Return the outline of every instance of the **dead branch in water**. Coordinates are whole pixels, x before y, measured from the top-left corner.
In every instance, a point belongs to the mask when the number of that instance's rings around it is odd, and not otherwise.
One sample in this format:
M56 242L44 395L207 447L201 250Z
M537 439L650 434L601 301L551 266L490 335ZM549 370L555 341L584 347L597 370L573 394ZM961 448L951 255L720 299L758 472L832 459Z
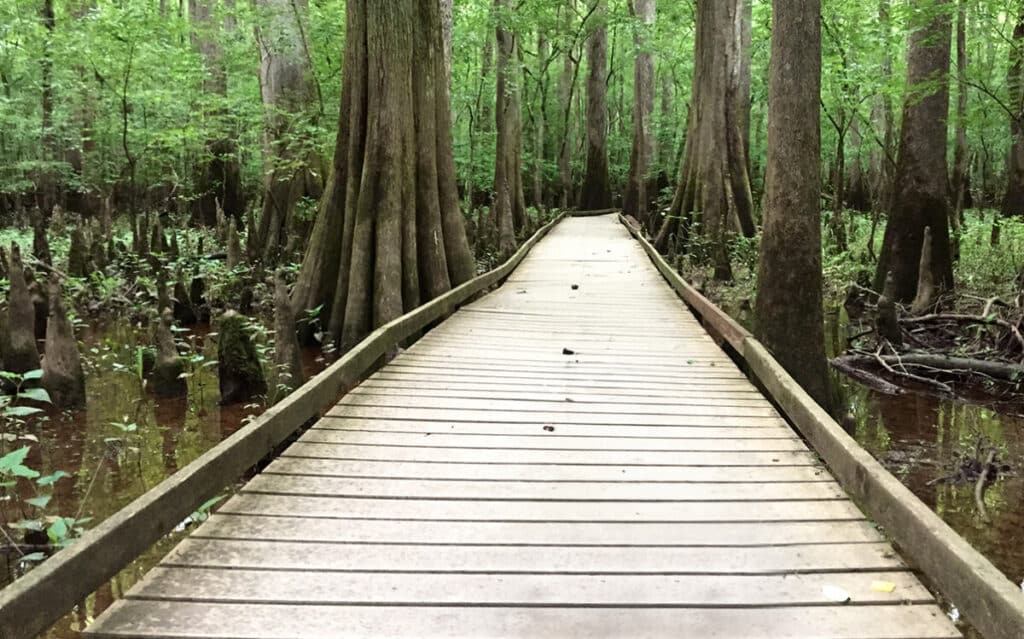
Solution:
M997 450L991 449L988 454L985 461L981 472L975 485L974 496L981 519L986 523L992 523L984 504L984 494L995 459Z

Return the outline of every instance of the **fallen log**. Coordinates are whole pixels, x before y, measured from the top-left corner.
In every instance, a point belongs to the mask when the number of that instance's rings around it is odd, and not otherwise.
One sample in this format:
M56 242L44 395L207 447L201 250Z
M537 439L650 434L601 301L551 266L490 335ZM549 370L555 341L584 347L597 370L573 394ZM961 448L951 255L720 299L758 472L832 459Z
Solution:
M936 371L953 374L970 374L975 373L1010 382L1024 381L1024 365L998 361L927 353L905 353L898 355L880 355L876 356L862 355L849 355L842 358L846 364L854 366L868 364L883 363L891 367L901 365L928 368Z
M890 382L875 374L858 367L854 365L854 361L860 359L860 356L841 356L830 360L830 365L837 370L856 380L875 391L889 395L900 395L904 393L904 389L897 385Z

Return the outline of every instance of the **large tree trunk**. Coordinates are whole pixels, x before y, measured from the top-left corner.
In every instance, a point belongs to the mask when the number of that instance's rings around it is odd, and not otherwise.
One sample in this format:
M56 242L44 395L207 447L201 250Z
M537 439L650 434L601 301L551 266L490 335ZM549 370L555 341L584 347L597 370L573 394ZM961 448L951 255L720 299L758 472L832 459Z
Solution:
M494 197L492 218L497 226L499 254L504 258L515 251L515 231L520 228L525 217L521 164L521 134L520 89L513 65L517 58L517 37L504 25L508 5L507 0L495 0L497 58L496 73L496 105L495 112L497 136L495 158Z
M960 0L958 9L957 30L957 90L956 125L953 174L951 181L953 192L953 209L951 215L951 223L957 237L959 236L960 219L967 202L969 183L969 151L967 137L968 94L967 77L967 54L966 39L967 9L965 0Z
M660 250L667 250L670 236L678 234L677 243L685 242L694 225L699 225L700 232L707 240L709 252L705 257L714 265L716 279L731 280L728 246L731 236L738 231L749 237L756 233L753 218L753 205L744 141L740 76L742 0L699 0L697 7L697 32L695 40L695 66L685 148L680 180L670 211L656 238L656 244Z
M768 150L766 184L766 203L759 269L759 284L756 305L756 331L759 338L804 389L822 405L828 404L828 377L826 364L822 293L820 209L820 91L821 53L820 0L792 0L775 4L773 10L769 94Z
M53 0L43 0L40 12L40 19L45 32L41 62L41 147L44 162L57 160L57 142L53 124L53 63L51 45L55 29L55 17ZM38 196L37 203L45 217L49 215L58 199L58 185L57 174L53 167L44 165L37 184Z
M302 196L319 197L323 189L318 177L319 159L310 149L310 141L304 131L309 123L317 118L316 95L310 78L311 70L305 37L307 5L306 0L257 0L257 6L262 10L263 27L257 27L256 33L260 54L260 88L265 113L263 206L254 246L259 247L261 255L275 257L288 242L295 205Z
M654 104L654 59L651 47L651 40L656 14L656 0L630 0L630 8L636 19L634 43L636 49L634 67L633 138L629 173L622 210L627 214L632 215L646 227L649 223L649 206L651 195L650 167L654 154L654 138L652 133Z
M608 120L607 103L607 47L606 0L593 0L598 4L592 18L596 23L587 41L587 60L589 68L587 87L586 126L587 150L586 169L578 207L583 210L597 210L611 207L612 201L608 165L607 138Z
M226 215L241 220L245 209L245 199L241 182L241 175L237 154L237 146L230 136L221 134L207 141L208 160L199 170L196 187L198 196L193 203L192 218L194 223L213 226L217 223L217 206L219 205ZM203 87L205 94L217 96L227 96L227 78L223 48L220 42L222 29L216 20L217 10L217 0L190 0L189 9L193 27L192 42L204 61L208 74ZM215 107L214 115L223 114L221 109Z
M951 17L945 6L951 0L915 0L913 19L924 23L910 35L906 89L892 203L875 280L875 290L881 290L888 272L892 272L894 301L910 301L916 296L924 228L932 228L932 267L934 284L941 290L953 288L953 278L948 219L949 215L947 165L947 115L949 102L948 75L950 60Z
M559 205L563 210L569 208L574 199L573 194L573 185L571 165L572 129L570 122L573 95L578 71L578 67L573 59L573 53L571 45L563 54L563 65L558 81L557 90L559 102L563 111L561 138L558 158L560 190ZM564 9L566 16L571 15L571 10L575 0L569 0L570 7Z
M452 151L450 107L446 99L441 18L438 0L348 0L346 7L346 42L341 109L334 170L316 222L325 242L310 244L292 303L301 311L329 302L328 328L344 352L376 328L472 277L475 269L458 204ZM332 288L323 280L330 271L337 274Z
M537 44L537 86L538 94L537 99L538 105L534 121L533 166L533 196L534 204L539 210L545 207L544 188L544 164L546 137L546 126L548 95L547 69L549 64L550 48L547 38L543 31L538 31Z
M1013 45L1009 50L1009 65L1007 81L1010 108L1013 113L1010 117L1011 144L1006 167L1006 188L1002 201L1001 210L1004 215L1024 215L1024 86L1024 26L1024 6L1019 12L1013 35Z

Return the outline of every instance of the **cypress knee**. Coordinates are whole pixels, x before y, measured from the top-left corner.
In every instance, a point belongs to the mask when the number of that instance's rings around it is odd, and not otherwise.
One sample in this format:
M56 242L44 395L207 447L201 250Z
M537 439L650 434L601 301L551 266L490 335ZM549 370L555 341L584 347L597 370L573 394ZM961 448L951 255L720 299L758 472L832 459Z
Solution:
M41 383L48 392L54 406L59 409L83 407L86 403L85 378L72 325L67 315L63 300L60 278L51 276L49 295L50 305L46 336L46 341L42 366L43 373Z
M40 361L35 334L35 317L31 294L27 286L19 245L12 243L8 273L10 288L8 304L8 329L10 337L10 345L4 359L6 370L19 374L38 369Z
M286 284L283 276L283 272L279 270L275 275L275 291L274 295L275 313L275 363L278 374L278 386L293 390L304 383L305 379L302 365L300 348L297 337L295 318Z
M187 326L191 326L196 324L198 319L187 289L184 282L184 274L179 270L174 287L173 306L173 315L175 320L181 324Z
M88 248L82 228L77 226L71 231L71 240L68 259L67 273L70 277L83 278L88 276Z
M45 228L42 222L38 222L34 227L33 232L33 254L36 260L43 263L48 266L52 266L53 261L50 247L48 241Z
M218 361L219 383L222 405L244 402L267 393L267 383L256 350L247 329L248 319L234 311L227 311L220 319L218 342Z
M241 249L240 240L235 219L233 217L229 222L227 234L227 265L228 269L233 269L238 266L241 260Z
M178 352L174 340L172 328L172 311L168 308L164 308L156 329L157 352L155 365L153 371L153 390L158 397L180 397L187 394L187 381L181 376L185 371L185 363Z
M32 270L26 268L24 271L24 279L29 292L34 314L34 332L36 343L45 339L49 313L49 301L46 289L43 284L36 280Z

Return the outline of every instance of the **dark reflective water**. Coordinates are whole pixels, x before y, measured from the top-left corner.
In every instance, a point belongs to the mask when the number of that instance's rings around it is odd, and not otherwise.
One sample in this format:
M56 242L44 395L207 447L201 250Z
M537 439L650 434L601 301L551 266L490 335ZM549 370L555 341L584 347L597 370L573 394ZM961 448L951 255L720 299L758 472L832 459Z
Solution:
M845 375L835 374L835 379L843 404L843 411L853 417L858 442L949 525L986 557L1014 583L1024 588L1024 402L998 402L984 397L972 402L950 400L923 393L891 396L871 391ZM1011 466L985 491L984 504L990 521L984 520L976 503L973 482L955 483L935 481L956 471L960 454L973 454L980 437L999 448L998 463ZM830 356L842 353L848 332L845 312L837 311L826 316ZM981 636L961 618L952 601L949 615L958 622L968 638Z
M267 405L260 403L220 406L216 366L203 365L216 359L215 337L205 328L179 334L178 340L189 345L188 352L204 356L191 367L188 398L158 399L143 388L135 372L136 348L145 340L146 330L122 324L86 331L82 351L87 372L87 405L84 410L54 414L30 424L24 431L38 438L25 463L45 475L60 469L73 476L56 482L46 514L93 518L86 528L96 525L236 431L247 419L261 414ZM184 535L184 525L130 565L43 636L56 638L77 637L79 631L125 592ZM0 586L8 584L18 570L17 554L0 554ZM317 349L304 353L307 376L317 373L324 364ZM0 526L25 515L17 506L0 509ZM112 422L136 424L134 431L126 432Z

